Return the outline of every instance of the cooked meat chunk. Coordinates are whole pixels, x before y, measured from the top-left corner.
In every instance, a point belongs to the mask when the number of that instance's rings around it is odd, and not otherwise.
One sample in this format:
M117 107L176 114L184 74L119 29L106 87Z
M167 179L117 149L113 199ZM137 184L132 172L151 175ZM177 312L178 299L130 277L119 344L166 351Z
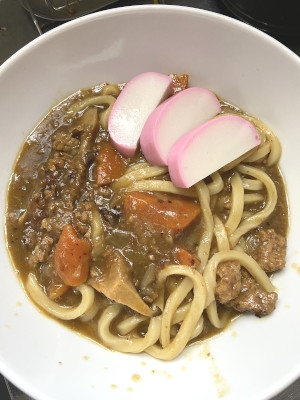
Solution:
M215 294L216 298L219 302L223 304L237 297L241 290L241 269L239 261L229 261L227 262L223 262L218 265L216 274L217 276L217 282Z
M255 249L252 256L258 263L263 270L267 272L271 272L282 269L285 265L286 251L286 239L282 236L278 234L272 229L265 230L260 230L255 237L254 241L255 245Z
M277 293L273 292L270 293L265 291L248 272L248 271L243 268L241 270L242 280L242 284L240 294L234 299L225 304L239 312L251 312L258 316L263 316L268 315L274 311L276 302L278 297Z

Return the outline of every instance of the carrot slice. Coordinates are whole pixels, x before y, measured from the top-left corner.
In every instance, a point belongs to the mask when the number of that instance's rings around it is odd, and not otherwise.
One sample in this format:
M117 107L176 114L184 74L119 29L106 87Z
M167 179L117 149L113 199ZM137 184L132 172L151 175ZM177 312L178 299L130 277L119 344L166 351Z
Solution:
M176 234L181 232L185 229L197 218L200 213L200 205L188 199L181 199L167 195L154 194L146 192L130 192L125 195L124 204L124 214L126 219L134 218L141 222L147 223L164 231L171 231Z
M196 268L196 267L200 265L200 260L194 255L184 248L182 247L176 247L174 250L174 259L175 263L176 263L192 267Z
M92 250L92 245L85 240L78 237L72 226L68 224L64 226L54 252L54 267L58 275L66 285L73 286L77 286L85 282L88 276L90 259Z
M63 282L58 280L58 277L57 280L53 280L49 286L47 290L48 297L52 300L56 300L67 292L69 288L70 287Z
M96 156L96 181L99 186L109 184L123 175L125 171L126 167L126 163L124 159L117 151L110 142L105 141L101 145L99 152Z

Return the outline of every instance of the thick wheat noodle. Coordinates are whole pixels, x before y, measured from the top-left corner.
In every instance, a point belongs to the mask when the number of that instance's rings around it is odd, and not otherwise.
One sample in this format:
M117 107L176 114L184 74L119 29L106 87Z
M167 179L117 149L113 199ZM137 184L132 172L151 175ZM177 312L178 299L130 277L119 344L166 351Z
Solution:
M60 319L65 320L70 320L75 319L81 316L87 312L93 305L94 301L94 289L86 284L81 285L76 288L81 294L81 300L78 306L68 307L62 306L51 300L49 298L44 292L33 273L29 273L26 283L26 288L29 294L34 301L42 308L50 314Z
M195 189L193 187L189 189L184 189L175 187L171 181L159 180L141 180L136 182L135 182L126 188L127 191L147 191L162 192L174 194L192 198L196 198L197 196Z
M252 217L253 215L253 213L249 211L244 211L243 214L243 218L241 219L245 220ZM242 238L241 236L240 241Z
M191 303L189 302L182 305L178 308L176 310L174 315L173 316L172 320L172 324L177 324L182 321L189 310L191 306Z
M187 303L182 306L179 307L181 308L176 309L174 316L173 314L172 322L172 326L176 324L178 324L182 322L189 310L191 306L191 303ZM202 333L204 326L204 320L203 315L202 315L197 323L195 328L192 334L191 335L190 340L198 336ZM171 333L171 328L170 331Z
M142 168L150 167L151 165L151 164L145 161L141 161L134 164L128 166L125 172L125 174L128 174L134 171L138 170Z
M141 315L134 315L123 320L116 325L116 328L120 335L125 336L123 335L129 334L140 325L140 324L148 319L149 318ZM192 303L186 303L178 308L173 316L172 320L172 324L177 324L181 322L184 318L190 308L191 304ZM201 324L203 329L203 319L202 317L197 325L196 330L198 333ZM198 336L200 333L196 334L194 331L194 335Z
M260 224L269 217L272 212L273 212L277 202L277 192L276 187L274 183L271 179L266 173L259 169L248 165L241 165L237 167L238 171L244 174L252 176L257 179L261 180L265 187L267 192L266 199L266 203L263 209L243 220L236 230L231 234L229 239L230 241L231 247L234 247L238 242L241 236L248 232Z
M266 157L270 152L270 148L271 148L269 141L265 143L260 145L256 152L255 152L248 157L246 157L243 161L243 162L252 163L259 161Z
M148 319L148 317L138 314L129 317L123 320L116 325L116 329L120 335L124 336L125 335L129 334L140 325L140 324Z
M255 191L262 190L264 186L263 185L261 181L254 179L243 178L242 180L244 189L247 190L251 191Z
M92 320L96 315L100 309L101 308L101 304L99 300L98 302L95 295L95 299L93 304L87 311L82 314L79 318L82 322L87 322Z
M100 124L103 129L107 130L108 126L108 120L110 112L116 100L114 96L110 95L100 95L102 94L78 100L68 109L67 113L72 117L81 111L90 106L100 106L104 107L103 111L100 114L99 118Z
M182 322L182 321L185 317L191 306L191 303L186 303L178 308L173 316L172 321L172 325L174 325ZM197 324L192 334L190 339L192 339L198 336L202 333L204 325L204 320L203 315L202 315L197 323Z
M185 346L192 336L200 334L201 327L203 327L203 321L199 321L201 317L205 301L205 285L202 277L197 271L185 266L173 265L165 268L158 274L158 283L163 285L168 276L176 274L179 275L187 276L175 291L170 296L167 300L166 305L161 316L150 318L148 330L144 337L121 337L120 334L126 334L130 332L139 325L139 323L145 321L145 318L133 317L120 323L121 332L117 336L111 332L111 325L113 321L121 311L121 305L115 304L107 307L103 312L98 322L98 333L100 338L107 347L120 351L136 353L147 351L147 347L152 346L158 340L161 335L163 322L168 321L170 315L172 315L173 323L179 323L184 316L184 319L177 335L183 336L182 340L177 339L173 339L171 350L161 355L169 359L174 358ZM194 286L194 297L191 304L182 311L176 315L176 312L180 304ZM171 324L171 320L169 326L166 328L170 336ZM167 348L171 344L164 339ZM196 316L194 324L190 320ZM182 342L187 336L187 340L182 345ZM187 318L189 322L183 323ZM116 327L118 331L118 324ZM175 352L176 355L172 356Z
M221 329L225 327L228 323L230 319L230 312L223 311L222 317L220 318L218 314L217 304L215 300L210 303L206 309L206 313L209 320L212 325L216 328Z
M190 311L193 303L187 303L180 307L179 306L193 287L193 283L190 278L185 278L179 286L170 296L167 300L161 319L160 342L163 348L170 344L170 338L172 325L181 323ZM133 330L137 328L140 323L146 321L148 317L138 316L132 316L122 321L116 325L117 332L122 336L130 334ZM199 336L203 328L203 317L201 316L197 322L193 331L191 331L190 339ZM175 271L182 274L188 267L182 267L175 266L176 270ZM165 284L166 275L162 276L158 279L163 279ZM133 343L138 339L133 338ZM173 269L169 271L174 272L174 266Z
M148 327L148 331L144 337L133 337L132 335L123 337L119 335L112 333L111 325L114 320L122 311L123 306L120 304L114 303L116 304L110 305L104 309L98 321L98 334L103 344L112 349L121 352L139 353L145 351L145 349L157 342L160 335L161 327L161 317L154 317L150 318L150 322Z
M229 235L234 232L240 223L242 217L244 206L244 190L242 181L241 177L239 173L235 172L231 178L231 207L229 215L225 224L225 227Z
M216 276L216 270L219 263L229 261L235 260L239 261L241 265L248 270L248 271L253 277L263 288L265 290L269 292L273 292L275 290L269 278L265 272L258 264L254 259L245 253L235 250L225 250L217 253L213 255L207 264L204 270L203 275L207 290L206 307L215 300Z
M164 360L171 360L181 353L193 335L198 322L202 315L206 298L206 290L205 283L202 276L198 271L186 266L178 265L170 265L161 270L158 276L159 281L165 281L166 278L171 275L182 275L187 277L192 280L193 286L193 297L190 309L181 324L179 330L173 339L166 347L162 348L157 345L153 345L145 350L147 353L157 358Z
M140 286L141 290L145 289L148 285L155 281L156 277L156 266L153 262L153 264L149 264L145 271L144 275L141 280L140 282Z
M204 319L203 315L202 315L197 323L195 328L190 338L190 340L191 340L198 337L202 332L204 328Z
M281 155L282 150L281 145L278 138L274 135L270 135L270 141L271 145L270 149L270 153L267 160L267 166L271 166L275 165L279 162Z
M263 202L265 198L263 194L259 193L254 193L250 194L245 194L244 197L244 204L249 204L254 203Z
M229 250L230 246L226 229L224 225L220 219L215 214L214 216L214 234L217 242L218 250L219 251L225 250Z
M111 103L99 113L99 122L102 129L107 130L108 128L108 124L109 116L115 101L115 99L113 96L109 96L111 99Z
M216 172L212 174L211 173L210 177L212 180L213 181L207 184L207 185L209 192L211 196L219 193L223 190L224 186L224 182L219 172Z
M66 113L72 116L73 116L77 114L79 112L90 106L103 106L108 107L113 103L115 102L115 98L113 96L109 95L104 95L104 96L100 94L101 95L98 95L82 99L77 100L72 106L70 106Z
M170 344L171 339L170 337L170 333L172 322L174 316L176 311L182 302L191 290L193 286L193 282L189 278L185 278L176 288L170 295L167 300L164 309L162 316L162 326L160 338L160 342L163 348Z
M203 181L199 181L195 186L197 191L201 209L204 223L204 231L200 239L200 244L199 242L197 254L200 261L200 272L202 272L209 258L210 251L211 247L211 243L213 235L213 217L210 206L210 195L207 186Z
M172 359L178 355L186 345L189 340L197 336L202 332L203 326L203 319L202 314L205 301L205 295L206 291L204 281L202 277L197 271L193 270L189 267L177 265L172 265L167 267L159 273L158 279L159 283L164 284L168 276L173 275L181 275L186 277L175 291L170 296L167 300L166 305L161 316L150 318L148 330L144 337L122 337L119 335L126 335L130 333L142 322L146 321L148 318L137 316L130 317L118 324L115 328L119 334L113 334L111 328L112 323L121 311L121 305L115 304L110 306L104 310L98 322L98 330L99 336L105 345L113 349L124 352L138 353L144 351L151 353L159 352L158 358L165 359ZM172 342L170 341L171 331L171 325L181 323L179 330ZM194 297L192 301L180 307L178 307L187 295L194 288ZM162 348L157 345L153 346L160 337L164 336L163 330L168 337L167 341L165 336L161 342ZM163 328L166 322L168 326Z
M262 121L255 117L246 114L244 117L254 124L258 130L261 136L262 142L267 143L269 147L269 153L266 162L266 166L270 166L274 165L278 163L280 159L282 150L281 145L277 137ZM256 158L252 158L251 156L244 161L248 162L252 162L258 159ZM262 145L259 147L263 147Z
M188 189L176 187L171 181L165 180L159 180L157 179L153 180L147 179L144 179L134 182L125 189L128 191L150 191L170 193L187 197L193 198L197 198L197 193L194 187L188 188ZM210 195L218 194L223 190L224 184L220 174L217 172L211 175L212 182L208 183L207 185Z
M144 168L140 168L131 172L127 173L113 183L112 186L113 190L115 191L126 188L127 187L137 181L163 175L167 173L168 171L167 167L151 166L146 165L146 167Z
M115 97L116 97L120 94L121 90L118 84L108 84L104 85L101 91L101 95L111 95Z
M216 216L214 216L214 233L217 243L218 251L226 251L230 250L230 246L226 229L224 225L220 219ZM215 300L210 303L206 309L206 313L209 320L211 324L215 327L219 329L223 328L228 322L230 318L228 313L224 312L221 319L219 318L216 301Z
M91 220L91 240L93 245L92 254L93 259L97 259L103 252L105 247L104 232L104 227L101 215L98 210L95 204L94 204L92 209L91 212L92 217Z

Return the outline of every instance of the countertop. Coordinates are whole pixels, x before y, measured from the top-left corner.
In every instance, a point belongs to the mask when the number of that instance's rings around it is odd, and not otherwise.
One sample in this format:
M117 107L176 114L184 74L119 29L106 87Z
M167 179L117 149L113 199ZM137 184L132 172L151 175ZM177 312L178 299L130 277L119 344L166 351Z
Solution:
M30 15L20 4L18 0L0 0L0 65L8 58L26 44L46 31L53 28L56 25L47 23L43 20L37 19L38 25L35 25ZM165 4L180 5L199 8L231 16L230 12L221 4L220 0L166 0ZM20 391L13 385L0 375L0 396L1 400L31 400L28 396ZM274 397L272 400L300 400L300 378L281 393ZM296 38L290 37L274 37L300 56L300 37ZM139 2L135 0L130 1L126 0L121 0L106 8L118 7L128 5L146 3L149 1ZM41 32L37 31L40 27Z

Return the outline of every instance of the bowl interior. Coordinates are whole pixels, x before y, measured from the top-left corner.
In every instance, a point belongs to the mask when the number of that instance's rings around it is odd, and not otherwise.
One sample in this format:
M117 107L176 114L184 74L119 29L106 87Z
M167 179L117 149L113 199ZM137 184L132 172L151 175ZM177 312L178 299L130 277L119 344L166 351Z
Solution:
M10 174L18 151L26 136L51 107L73 91L105 81L116 82L126 81L139 73L151 70L166 73L189 73L190 84L209 88L224 98L263 120L278 136L284 149L281 164L289 195L291 219L286 270L273 280L279 291L280 300L276 311L272 316L261 320L253 317L239 319L221 335L202 345L191 346L181 357L170 363L163 363L143 355L133 356L112 352L67 330L38 311L27 298L13 271L7 254L4 233L0 242L1 249L0 284L3 302L0 314L0 371L25 392L38 399L98 399L100 394L106 398L138 398L158 384L176 399L186 394L186 387L199 391L199 373L201 377L201 391L207 399L227 398L232 400L263 399L275 394L286 386L300 374L300 328L299 317L300 305L299 276L300 256L298 240L300 230L298 226L300 194L297 180L300 163L298 152L300 142L298 116L300 85L300 62L297 56L270 37L247 25L223 16L202 10L174 6L149 5L128 7L96 13L68 23L44 35L23 48L0 67L1 108L0 126L2 149L0 160L1 179L0 183L1 197L0 204L2 216L5 212L6 192Z

